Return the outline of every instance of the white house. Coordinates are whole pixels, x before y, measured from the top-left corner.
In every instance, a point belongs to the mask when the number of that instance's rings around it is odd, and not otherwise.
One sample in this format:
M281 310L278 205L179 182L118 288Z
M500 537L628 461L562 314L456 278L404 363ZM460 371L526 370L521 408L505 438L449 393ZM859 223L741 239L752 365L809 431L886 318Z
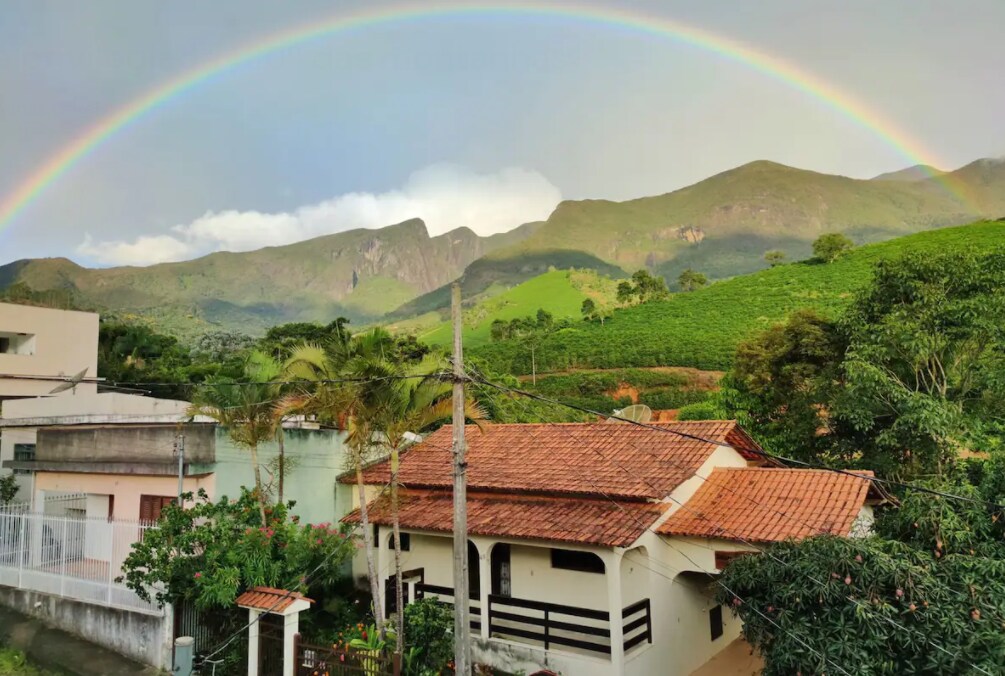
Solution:
M714 600L717 575L730 557L757 549L760 544L824 532L845 535L870 524L874 494L867 479L832 472L768 467L755 443L734 421L660 423L656 429L613 423L492 425L467 429L469 563L474 659L510 672L546 669L568 676L691 674L739 640L740 622ZM451 429L445 426L403 454L400 471L403 572L408 602L429 594L452 601L452 482ZM387 496L380 491L390 478L386 462L364 472L371 496L370 513L388 610L393 610L393 554ZM715 673L730 673L728 664L716 662ZM358 522L358 510L346 518ZM360 560L356 573L366 574Z

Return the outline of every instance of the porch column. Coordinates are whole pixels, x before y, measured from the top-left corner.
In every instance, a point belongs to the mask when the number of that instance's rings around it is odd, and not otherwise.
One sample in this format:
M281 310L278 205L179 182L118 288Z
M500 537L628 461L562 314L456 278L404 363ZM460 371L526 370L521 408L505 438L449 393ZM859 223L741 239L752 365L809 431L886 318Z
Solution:
M296 672L296 665L297 657L295 649L295 637L299 630L299 612L294 612L284 617L283 666L283 676L295 676Z
M618 550L612 550L604 556L605 570L608 595L608 605L610 616L609 622L612 676L621 676L625 675L625 666L622 609L624 608L621 585L621 563L623 556L623 552Z
M481 616L481 630L480 635L483 640L488 640L490 636L489 597L492 587L491 560L491 549L494 543L488 542L478 542L479 554L479 589Z
M253 609L249 609L248 662L248 676L258 676L259 670L259 622L257 621L261 611Z

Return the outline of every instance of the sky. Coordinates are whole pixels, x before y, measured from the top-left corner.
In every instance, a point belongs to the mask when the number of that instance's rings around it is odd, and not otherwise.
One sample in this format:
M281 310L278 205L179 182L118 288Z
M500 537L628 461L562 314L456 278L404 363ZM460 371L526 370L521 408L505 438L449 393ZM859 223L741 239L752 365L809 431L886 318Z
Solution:
M140 265L282 244L357 227L376 228L420 216L433 236L464 225L486 235L545 218L562 199L623 199L665 193L750 161L764 158L817 171L865 178L915 162L877 133L806 93L745 64L672 38L566 17L489 12L439 15L341 32L240 64L141 116L86 154L0 227L0 264L27 257L66 256L88 266ZM1003 0L764 0L583 2L574 3L681 22L709 31L791 64L862 102L918 143L944 170L1005 152L1005 49L999 33L1005 17ZM132 0L0 0L0 205L42 166L111 112L185 71L280 32L369 7L408 6L409 2L276 0Z

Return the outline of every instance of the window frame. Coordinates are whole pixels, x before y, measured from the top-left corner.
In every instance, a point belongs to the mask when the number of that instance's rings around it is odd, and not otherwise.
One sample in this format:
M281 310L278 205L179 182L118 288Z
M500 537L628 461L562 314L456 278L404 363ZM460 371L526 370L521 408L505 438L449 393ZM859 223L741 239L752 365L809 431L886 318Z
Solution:
M721 604L715 606L709 610L709 624L711 641L714 641L723 636L724 632L723 613L723 608Z
M13 460L23 462L35 462L36 456L37 444L23 443L15 443L13 446ZM26 469L13 469L12 473L16 475L31 475L34 470ZM25 457L26 449L31 449L27 451L30 457Z
M555 569L598 574L606 574L606 566L603 560L597 554L587 551L556 548L550 548L551 569Z

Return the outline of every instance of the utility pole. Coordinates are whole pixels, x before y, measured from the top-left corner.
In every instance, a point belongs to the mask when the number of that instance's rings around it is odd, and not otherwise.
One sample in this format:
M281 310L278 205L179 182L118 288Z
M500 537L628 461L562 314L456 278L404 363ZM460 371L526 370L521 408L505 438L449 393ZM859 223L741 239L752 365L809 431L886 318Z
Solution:
M184 491L184 446L185 438L183 434L177 434L175 444L175 453L178 458L178 506L183 508L183 500L182 495Z
M452 421L453 445L453 565L454 601L455 672L459 676L471 676L471 660L468 569L467 564L467 533L466 484L465 407L462 332L461 290L460 284L456 282L452 286L452 301L451 308L453 331L453 417Z

